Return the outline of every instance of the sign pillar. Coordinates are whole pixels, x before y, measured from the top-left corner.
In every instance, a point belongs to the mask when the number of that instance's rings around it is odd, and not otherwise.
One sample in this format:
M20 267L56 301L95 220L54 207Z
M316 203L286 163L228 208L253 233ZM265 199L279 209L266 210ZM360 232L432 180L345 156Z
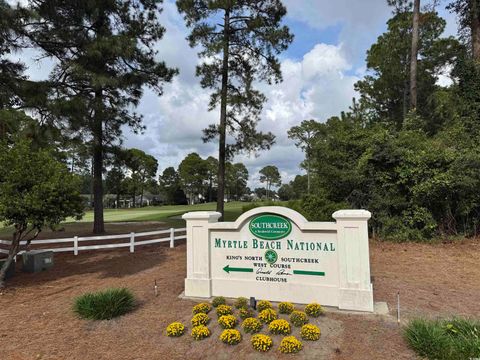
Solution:
M211 273L210 264L211 260L210 256L210 246L209 225L212 223L217 223L221 215L217 212L199 211L201 212L191 212L183 215L182 218L186 220L187 232L187 277L185 280L185 295L188 296L209 298L212 294Z
M373 312L374 308L373 299L373 292L370 275L369 249L368 236L368 221L371 217L371 213L365 210L341 210L334 213L333 216L337 224L339 271L339 309L352 309Z

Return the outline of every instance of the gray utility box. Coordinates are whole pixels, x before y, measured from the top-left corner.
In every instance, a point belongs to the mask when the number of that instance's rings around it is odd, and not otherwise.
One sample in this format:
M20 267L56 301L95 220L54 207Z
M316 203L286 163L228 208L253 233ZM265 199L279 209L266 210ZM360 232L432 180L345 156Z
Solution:
M6 279L8 279L14 276L15 272L15 261L12 261L10 265L7 270L6 275ZM0 269L1 269L6 261L6 259L0 259Z
M22 271L27 272L33 273L47 270L53 266L53 251L37 250L31 250L23 253L23 266Z

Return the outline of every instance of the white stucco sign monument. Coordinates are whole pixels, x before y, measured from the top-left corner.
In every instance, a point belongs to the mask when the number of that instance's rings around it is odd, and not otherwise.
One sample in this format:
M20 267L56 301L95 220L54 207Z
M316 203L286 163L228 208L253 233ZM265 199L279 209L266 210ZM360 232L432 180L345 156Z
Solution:
M216 212L190 212L183 216L187 223L187 277L185 281L185 296L209 298L213 296L238 297L253 297L274 301L287 301L304 304L314 302L347 310L373 312L373 294L370 275L368 235L367 223L372 214L365 210L343 210L335 212L332 216L337 222L309 222L299 213L286 207L258 207L243 214L234 222L218 222L220 214Z

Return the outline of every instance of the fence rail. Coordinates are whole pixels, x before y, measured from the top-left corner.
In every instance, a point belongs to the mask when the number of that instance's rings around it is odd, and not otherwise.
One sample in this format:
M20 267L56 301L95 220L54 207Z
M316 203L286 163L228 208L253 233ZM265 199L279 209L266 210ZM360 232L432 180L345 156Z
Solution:
M42 240L33 240L30 244L31 247L53 244L62 244L71 243L72 246L66 247L56 247L48 248L40 247L37 249L56 252L73 252L74 255L78 255L79 251L108 249L128 247L131 253L135 252L135 247L145 245L149 245L159 243L169 242L172 249L175 245L175 241L179 240L186 239L186 235L177 233L186 233L186 228L175 229L174 227L166 230L144 232L142 233L132 233L116 235L81 237L76 236L71 238L50 239ZM80 245L83 242L101 242L109 240L120 240L123 239L128 239L128 242L106 244ZM0 240L0 246L5 245L10 246L11 241L5 240ZM161 236L165 236L151 239L137 241L136 239L140 238ZM0 247L0 254L8 254L8 250L4 248ZM22 241L21 245L26 245L26 241ZM26 250L22 250L18 254L22 254Z

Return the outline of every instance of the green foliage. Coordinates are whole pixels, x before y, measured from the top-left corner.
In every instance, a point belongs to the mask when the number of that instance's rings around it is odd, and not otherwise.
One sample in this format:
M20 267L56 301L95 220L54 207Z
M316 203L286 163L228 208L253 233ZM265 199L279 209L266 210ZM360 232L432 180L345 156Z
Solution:
M127 288L114 288L103 291L94 293L87 293L75 299L74 310L81 318L97 320L108 320L125 314L133 310L135 302L134 296Z
M264 310L259 312L258 319L262 322L267 324L274 320L278 318L276 311L270 308L268 308Z
M409 345L419 356L434 360L452 360L471 359L480 357L480 321L463 319L441 320L432 320L416 319L409 322L404 331L405 338Z
M204 141L213 141L219 134L223 139L227 132L233 141L226 146L226 153L230 155L243 150L252 151L262 149L269 149L275 139L272 133L261 133L256 129L266 97L252 86L258 81L264 81L269 83L281 81L280 63L277 56L288 47L293 38L286 26L282 25L282 19L286 13L286 9L280 1L263 0L252 2L241 2L177 0L177 6L180 13L184 15L187 26L192 30L188 38L191 46L201 48L199 55L204 60L197 68L197 74L201 79L201 87L213 89L209 106L211 111L220 105L222 117L220 124L213 124L204 130Z
M206 325L210 322L210 318L204 313L198 313L194 315L191 320L192 326Z
M244 308L248 308L249 304L249 302L247 298L243 297L240 297L236 299L234 304L235 308L240 309Z
M220 317L226 315L231 315L233 314L233 310L231 306L221 304L216 307L216 312L218 317Z
M268 165L270 166L266 166L259 171L260 175L260 182L262 183L266 183L266 196L268 200L272 186L280 186L281 184L281 177L279 171L277 167L272 165Z
M290 315L290 320L293 325L297 327L299 327L307 323L308 323L308 318L305 312L299 311L293 311Z
M212 301L212 306L214 307L218 307L220 305L225 305L226 303L226 301L224 297L220 296L219 297L215 297Z
M255 312L253 309L247 308L241 308L239 311L239 315L241 319L246 320L244 319L250 318L255 316Z
M279 313L284 314L291 314L295 309L294 305L292 303L288 302L280 302L278 306L279 312Z

